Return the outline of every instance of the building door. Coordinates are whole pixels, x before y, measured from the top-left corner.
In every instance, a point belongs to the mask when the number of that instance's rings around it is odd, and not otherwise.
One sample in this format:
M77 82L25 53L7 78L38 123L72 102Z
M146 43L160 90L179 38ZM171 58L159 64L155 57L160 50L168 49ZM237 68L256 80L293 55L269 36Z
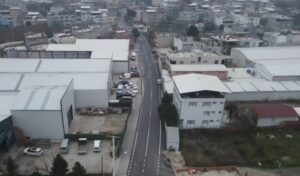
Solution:
M68 120L68 126L70 126L71 122L73 119L73 113L72 104L69 109L67 114Z

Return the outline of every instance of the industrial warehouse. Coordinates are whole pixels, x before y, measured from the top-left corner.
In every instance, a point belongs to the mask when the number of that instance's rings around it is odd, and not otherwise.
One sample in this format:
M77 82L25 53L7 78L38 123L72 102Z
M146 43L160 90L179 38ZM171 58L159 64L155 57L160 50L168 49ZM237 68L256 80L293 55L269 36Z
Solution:
M118 74L119 72L128 71L128 60L129 40L116 40L111 42L108 40L95 40L94 43L102 43L102 46L115 45L115 46L122 45L119 47L108 47L119 50L91 52L91 55L103 56L98 59L86 58L28 58L2 58L0 61L0 121L1 125L5 126L4 132L6 137L2 144L4 148L9 148L13 143L13 126L22 130L26 136L32 139L63 139L65 135L69 132L70 125L74 117L76 109L91 107L107 109L111 94L113 74ZM58 48L66 50L66 47L62 47L53 43L49 48ZM83 43L79 46L87 46L85 40L75 42L77 43ZM77 48L74 52L83 50ZM114 63L117 59L121 63Z

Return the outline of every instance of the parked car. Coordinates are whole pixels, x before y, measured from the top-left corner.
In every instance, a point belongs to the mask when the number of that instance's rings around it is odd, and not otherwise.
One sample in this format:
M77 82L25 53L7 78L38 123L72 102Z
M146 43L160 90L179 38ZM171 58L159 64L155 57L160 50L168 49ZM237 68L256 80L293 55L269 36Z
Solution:
M122 80L117 83L119 84L124 84L122 85L129 84L129 81L125 80Z
M94 147L93 151L96 152L100 152L101 150L101 140L94 140Z
M140 76L139 72L133 72L135 73L131 72L131 77L140 77Z
M158 79L157 82L158 84L162 84L162 80L160 79Z
M130 79L131 78L131 74L129 73L124 73L120 75L119 78L122 79Z
M25 148L23 153L26 155L31 156L40 156L44 153L43 152L42 148L36 147L29 147Z
M79 154L86 154L87 152L88 146L88 142L87 138L80 138L78 139L77 152Z

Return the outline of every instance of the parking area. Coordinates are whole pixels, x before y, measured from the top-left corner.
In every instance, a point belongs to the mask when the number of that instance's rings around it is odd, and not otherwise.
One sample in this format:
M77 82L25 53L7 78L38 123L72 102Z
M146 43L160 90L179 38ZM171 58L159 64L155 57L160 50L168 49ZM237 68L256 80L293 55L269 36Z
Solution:
M93 141L88 141L88 149L86 154L81 155L77 154L77 142L70 142L69 147L69 152L66 154L62 154L63 158L68 162L69 170L73 167L74 163L78 161L85 167L88 173L104 173L112 173L112 158L109 154L112 148L111 141L102 141L102 150L98 153L93 152ZM48 174L51 169L53 160L55 156L59 153L59 149L60 143L58 142L52 142L50 148L44 149L43 155L38 157L26 156L22 153L25 147L19 147L16 145L13 146L7 155L11 156L19 167L19 172L25 175L29 175L33 172L37 170L43 174Z

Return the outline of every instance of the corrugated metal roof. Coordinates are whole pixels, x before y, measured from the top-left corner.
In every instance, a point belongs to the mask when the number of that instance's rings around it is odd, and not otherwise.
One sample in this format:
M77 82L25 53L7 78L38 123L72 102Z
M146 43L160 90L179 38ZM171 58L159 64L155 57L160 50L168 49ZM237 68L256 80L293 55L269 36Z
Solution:
M1 58L0 61L0 72L3 73L7 72L8 73L22 73L35 72L36 68L37 69L39 62L40 59L22 59L24 58L16 59L9 59Z
M279 47L263 47L243 48L233 48L233 50L237 50L244 54L248 59L253 61L266 60L288 59L300 59L300 46L281 46Z
M174 71L228 71L228 70L224 65L218 64L175 64L171 65L171 70Z
M257 104L252 107L255 112L257 113L259 119L260 118L282 118L293 117L297 117L297 113L292 106L287 105L283 104Z
M33 87L21 91L16 98L16 99L15 103L11 110L60 110L61 108L60 102L63 96L67 89L67 86L33 86Z
M230 93L230 92L218 78L219 77L209 75L197 74L187 74L183 75L173 76L173 79L176 86L180 94L181 93L185 93L201 91L208 91L223 92Z
M3 91L14 91L18 90L18 85L22 76L22 74L12 73L6 74L8 73L2 73L4 74L0 74L0 90Z
M43 59L39 68L37 72L51 72L64 73L68 73L73 72L71 73L90 72L106 72L106 73L110 72L111 64L111 59L98 59L100 60L94 59Z

